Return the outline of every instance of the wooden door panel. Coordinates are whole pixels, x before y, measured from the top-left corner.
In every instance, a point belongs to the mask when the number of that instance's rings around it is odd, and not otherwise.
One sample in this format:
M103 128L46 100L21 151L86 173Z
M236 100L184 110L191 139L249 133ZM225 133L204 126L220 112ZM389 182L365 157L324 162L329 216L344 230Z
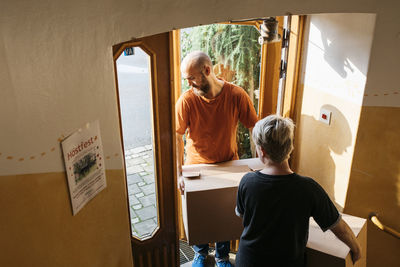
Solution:
M159 226L151 238L144 240L139 240L131 235L132 251L134 266L142 267L149 266L179 266L178 247L178 237L176 229L177 221L177 210L176 187L177 189L175 174L176 170L175 157L174 104L174 94L172 86L173 69L171 69L170 33L164 33L138 39L114 46L114 63L125 49L129 47L139 47L146 52L150 56L151 66L151 80L153 119L153 143L155 174L157 195Z

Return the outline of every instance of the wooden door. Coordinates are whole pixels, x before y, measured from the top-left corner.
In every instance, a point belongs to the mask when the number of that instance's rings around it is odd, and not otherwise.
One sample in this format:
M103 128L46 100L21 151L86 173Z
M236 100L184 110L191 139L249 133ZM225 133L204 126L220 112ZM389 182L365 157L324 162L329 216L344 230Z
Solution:
M157 215L154 230L147 236L140 236L131 229L136 229L132 220L134 216L130 216L132 252L133 256L134 266L179 266L179 253L178 238L176 227L177 223L176 172L175 156L174 105L174 96L172 80L173 75L170 62L171 54L170 45L171 33L162 33L113 46L115 71L118 70L117 59L127 51L140 51L148 54L148 72L144 69L138 70L149 74L149 93L151 100L150 109L152 113L150 117L152 132L152 145L145 146L152 150L153 158L155 194ZM121 114L121 100L120 96L121 92L119 87L118 92L121 129L121 138L125 152L123 129ZM127 164L130 155L125 155L125 169L128 177L130 168ZM129 208L130 215L134 212L133 208ZM118 75L116 71L116 80L118 89ZM127 189L129 196L129 183Z

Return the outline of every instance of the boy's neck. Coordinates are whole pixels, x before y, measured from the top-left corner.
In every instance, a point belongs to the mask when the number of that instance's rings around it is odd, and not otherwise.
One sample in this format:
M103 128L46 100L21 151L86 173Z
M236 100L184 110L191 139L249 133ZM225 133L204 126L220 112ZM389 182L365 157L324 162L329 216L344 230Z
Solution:
M293 172L290 167L287 159L280 163L273 162L269 160L265 160L263 163L265 164L265 168L260 171L261 173L271 175L285 175L292 174Z

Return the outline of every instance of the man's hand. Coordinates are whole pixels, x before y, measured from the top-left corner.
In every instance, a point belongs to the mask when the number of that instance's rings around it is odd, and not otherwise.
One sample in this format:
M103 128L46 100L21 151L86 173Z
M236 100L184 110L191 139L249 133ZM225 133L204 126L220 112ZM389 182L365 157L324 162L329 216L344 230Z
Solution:
M179 176L178 181L178 188L182 196L184 194L185 186L184 182L184 178L183 176Z
M176 133L177 156L176 163L177 161L178 180L178 188L182 196L184 194L185 186L184 182L184 178L182 175L182 166L184 150L184 146L183 142L182 135Z

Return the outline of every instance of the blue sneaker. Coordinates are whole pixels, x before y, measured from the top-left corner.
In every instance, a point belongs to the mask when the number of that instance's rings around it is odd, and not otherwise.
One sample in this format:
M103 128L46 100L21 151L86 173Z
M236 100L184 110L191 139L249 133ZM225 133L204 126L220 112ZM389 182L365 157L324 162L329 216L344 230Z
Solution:
M205 258L207 258L203 255L198 253L195 253L195 256L192 263L192 267L205 267Z
M233 267L233 265L228 261L230 260L224 260L222 261L216 262L217 267Z

